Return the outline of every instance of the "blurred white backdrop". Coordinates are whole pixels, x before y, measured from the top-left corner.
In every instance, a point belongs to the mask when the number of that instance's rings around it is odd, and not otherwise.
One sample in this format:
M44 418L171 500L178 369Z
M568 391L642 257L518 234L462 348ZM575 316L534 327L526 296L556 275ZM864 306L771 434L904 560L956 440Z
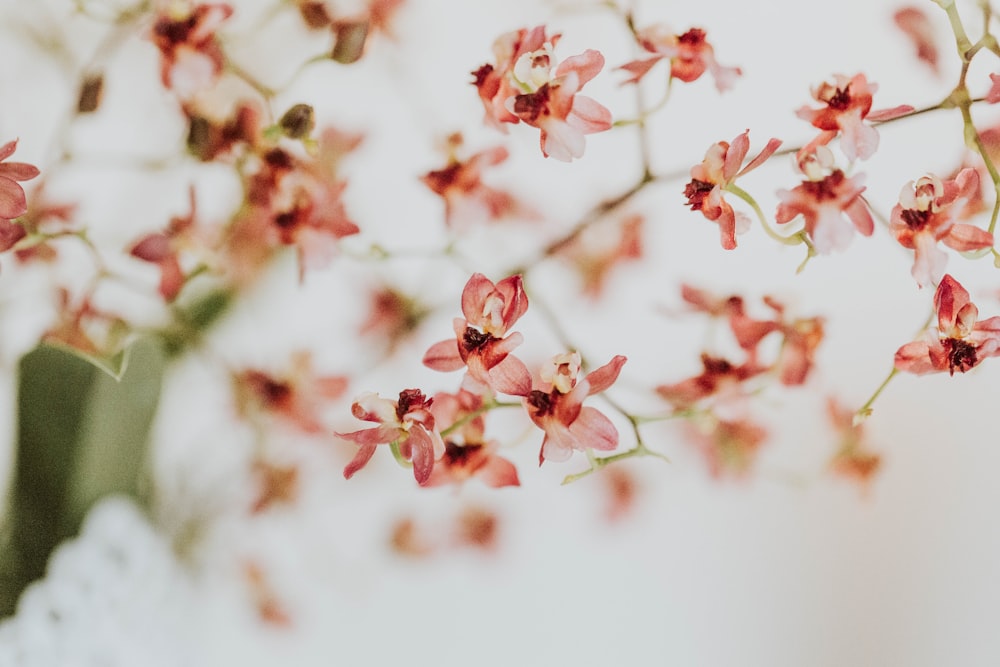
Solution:
M755 226L732 253L719 249L716 228L683 206L682 180L650 188L627 209L649 216L646 260L616 272L603 302L583 303L565 266L542 267L535 276L538 296L559 314L566 330L599 363L620 352L631 358L612 396L649 408L648 388L696 373L701 328L663 317L662 307L679 305L679 281L747 295L778 294L799 314L827 317L827 338L806 392L770 395L763 409L774 428L756 474L739 482L715 480L674 426L647 426L648 445L672 458L629 461L639 488L634 512L609 523L607 481L598 476L560 487L562 476L586 467L582 457L537 469L537 432L510 449L523 481L518 489L422 489L383 452L350 482L340 472L353 447L287 436L278 454L302 466L301 495L296 505L248 518L250 431L236 423L224 371L194 354L169 374L154 434L161 501L152 525L163 542L187 535L188 552L172 557L121 506L101 516L134 527L118 538L148 544L149 561L178 581L160 607L141 595L120 598L174 640L84 655L57 623L41 631L22 618L4 627L0 664L128 664L201 665L632 665L791 666L997 664L1000 659L1000 534L992 510L1000 500L995 408L1000 372L989 363L963 377L898 377L881 398L866 428L887 464L867 492L825 473L836 440L821 411L828 393L858 407L871 394L927 314L930 294L918 292L909 275L910 259L883 230L795 274L802 250L777 247ZM502 32L543 23L564 35L557 56L599 48L609 64L585 91L623 118L632 115L634 99L612 67L635 57L627 35L611 13L584 2L409 0L397 16L394 41L380 36L357 65L318 64L304 71L274 104L311 103L320 123L367 133L364 145L348 164L346 204L363 235L343 242L348 255L376 242L390 249L437 248L443 240L441 203L417 179L444 162L435 147L449 132L462 131L473 150L504 144L513 155L492 181L516 192L544 215L544 224L478 230L462 247L467 266L419 258L374 264L343 257L299 283L291 257L212 334L208 347L233 367L280 367L294 348L313 348L318 368L352 376L351 391L452 390L458 379L423 369L419 358L428 344L448 336L462 286L472 269L493 277L572 224L601 198L623 192L639 174L634 135L627 128L588 137L585 157L569 165L541 158L535 130L518 125L506 137L486 127L469 72L491 59L492 41ZM947 94L958 74L943 12L931 1L920 2L940 28L945 73L938 79L913 58L912 47L891 23L896 2L836 2L637 1L636 23L706 28L720 62L745 72L733 90L720 96L708 79L675 87L669 105L650 124L655 171L687 171L711 144L749 129L754 153L773 135L798 146L814 132L792 112L810 101L809 88L837 73L863 72L879 86L874 107L934 104ZM137 38L111 63L102 113L74 125L73 147L99 157L59 171L50 184L53 195L86 201L83 213L99 241L118 248L186 209L187 183L196 178L201 213L220 220L239 195L226 178L186 163L155 171L137 171L129 160L170 155L180 148L185 130L158 81L157 52ZM55 130L76 98L59 58L40 56L30 36L50 36L88 54L103 28L71 15L73 3L3 1L0 140L21 137L17 157L47 170ZM963 156L958 115L941 112L885 127L878 155L865 164L871 201L887 213L903 184L930 171L947 174ZM236 0L234 21L224 31L235 60L277 86L325 41L298 28L294 11L257 26L261 3ZM421 289L429 303L444 305L393 357L358 345L367 287L378 274ZM0 279L3 377L1 425L13 436L13 369L51 312L24 299L45 278L5 262ZM401 517L442 532L467 507L483 507L498 516L499 543L493 551L455 548L427 558L411 558L390 550L391 528ZM1000 312L995 268L952 256L949 266L971 289L985 316ZM290 622L281 628L262 623L247 587L247 562L259 563ZM796 184L789 162L776 158L744 183L773 212L776 189ZM529 339L523 356L536 362L561 350L542 318L531 310L518 327ZM328 418L339 431L358 428L345 404ZM95 642L127 641L128 625L90 635ZM118 303L141 317L156 318L149 303ZM86 629L95 616L66 614ZM142 267L132 267L138 281L155 279Z

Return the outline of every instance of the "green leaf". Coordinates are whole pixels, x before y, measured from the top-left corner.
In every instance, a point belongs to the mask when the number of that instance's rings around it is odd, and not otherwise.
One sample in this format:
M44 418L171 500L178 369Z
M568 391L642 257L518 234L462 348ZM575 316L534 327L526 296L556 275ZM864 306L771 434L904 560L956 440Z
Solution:
M87 511L98 499L113 493L129 494L143 502L143 477L149 432L159 399L165 356L162 344L156 339L139 339L129 347L118 367L120 380L95 363L61 347L42 345L23 357L19 369L17 453L0 560L0 616L14 613L18 596L29 583L42 576L50 553L61 541L76 534Z

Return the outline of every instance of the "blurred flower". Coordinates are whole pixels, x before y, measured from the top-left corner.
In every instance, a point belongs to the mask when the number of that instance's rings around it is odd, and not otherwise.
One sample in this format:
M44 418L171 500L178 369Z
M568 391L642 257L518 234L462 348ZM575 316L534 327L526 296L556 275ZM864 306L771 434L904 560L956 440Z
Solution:
M935 35L931 21L920 7L907 6L897 10L893 15L893 19L897 27L909 37L916 50L917 58L927 64L935 74L939 74L938 52Z
M257 484L257 494L251 507L251 512L255 514L260 513L277 504L288 504L294 502L298 495L299 489L299 471L296 465L279 465L262 460L258 460L253 463L252 472Z
M713 46L706 40L706 32L699 28L692 28L679 36L663 25L656 25L637 31L636 36L638 44L647 51L657 55L653 58L634 60L618 68L629 72L632 76L622 83L637 83L662 59L670 59L670 77L686 82L693 82L702 76L706 70L710 72L715 80L715 85L720 92L727 90L733 86L737 77L742 74L739 67L721 67L715 59Z
M643 253L643 227L646 219L640 214L632 214L620 220L610 220L594 225L589 226L570 243L561 250L560 255L574 266L583 281L583 293L593 299L599 298L604 290L607 278L617 265L642 259Z
M161 51L161 79L164 85L174 91L183 101L214 85L220 74L226 60L215 34L216 30L234 12L230 4L197 4L182 2L167 2L158 15L152 29L151 39Z
M726 474L745 475L750 471L756 461L760 449L768 437L767 431L761 426L746 419L730 421L713 419L687 424L688 433L707 461L711 474L715 477L720 477Z
M484 421L481 413L483 405L482 396L461 389L457 394L439 393L434 396L431 410L440 431L455 430L442 437L445 447L444 453L436 463L426 486L436 486L461 483L474 476L488 486L496 488L520 485L516 468L510 461L497 455L498 443L494 440L486 440L484 433Z
M828 417L837 434L838 440L837 450L829 465L832 472L836 474L864 485L870 483L874 476L882 468L882 456L871 451L864 437L863 424L855 424L855 412L844 408L833 398L827 400L827 411Z
M287 424L307 434L320 433L325 430L318 415L326 402L339 398L346 390L349 380L342 376L316 376L312 366L312 358L309 352L301 351L293 355L291 369L287 375L279 377L254 369L243 370L233 375L238 410L242 416L249 417L263 411L278 418Z
M461 135L453 135L449 139L449 164L441 169L431 171L421 177L421 181L444 200L446 225L453 228L460 228L479 221L494 221L527 212L510 193L486 185L482 180L482 170L498 165L507 160L509 154L506 148L499 147L475 153L465 160L459 160L454 151L462 144Z

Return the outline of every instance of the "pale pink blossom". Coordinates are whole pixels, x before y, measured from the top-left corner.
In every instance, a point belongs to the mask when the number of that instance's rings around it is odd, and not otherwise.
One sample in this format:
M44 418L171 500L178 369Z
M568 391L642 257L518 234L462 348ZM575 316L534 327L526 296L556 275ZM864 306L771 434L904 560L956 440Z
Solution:
M654 25L638 31L636 37L640 46L648 52L656 54L653 58L640 59L629 62L619 68L628 72L633 76L622 83L634 83L640 81L660 60L669 59L671 77L686 82L696 81L707 70L713 75L717 89L722 92L731 88L742 73L739 67L723 67L716 61L713 47L706 39L705 31L698 28L692 28L682 34L676 34L664 25Z
M705 218L719 224L720 240L723 248L729 250L736 248L736 234L748 230L750 219L742 213L737 214L724 197L724 192L737 178L758 167L777 150L782 141L772 138L756 157L741 169L749 149L749 129L735 138L732 143L722 141L715 144L708 149L702 162L691 169L691 180L685 187L684 194L692 210L701 211Z
M907 6L897 10L893 15L893 19L897 27L909 37L916 51L917 58L927 64L935 74L939 73L937 40L930 20L925 12L921 8L913 6Z
M878 85L869 83L864 74L859 73L852 77L836 74L832 83L825 82L812 90L812 97L825 106L816 110L805 105L795 113L798 117L809 122L823 132L802 149L800 156L807 154L818 146L827 144L839 134L841 138L841 149L848 160L867 159L875 153L879 142L879 135L875 128L865 123L865 119L875 121L896 118L912 111L913 107L907 105L871 112L873 97Z
M937 331L920 340L905 344L895 352L895 367L900 370L916 374L948 371L951 376L957 371L963 373L978 365L987 357L1000 355L1000 316L991 317L985 320L978 320L978 308L972 303L968 291L956 280L946 273L935 291L934 301L937 314Z
M786 224L800 215L805 219L805 230L817 252L824 254L836 250L843 250L848 246L856 230L865 236L871 236L874 230L874 223L866 204L861 195L864 190L864 173L848 177L839 169L828 167L833 158L825 147L819 146L815 153L800 160L800 168L808 177L792 190L779 190L777 194L781 202L777 208L775 219L778 224Z
M943 181L935 176L924 176L915 183L911 181L902 190L898 203L891 212L890 229L900 244L914 250L914 261L911 273L921 287L937 283L944 274L947 256L938 246L938 241L958 251L970 251L992 247L994 239L990 232L970 224L957 222L969 202L976 202L981 197L979 177L974 168L965 168L953 179Z
M567 461L574 450L583 451L590 449L605 451L616 449L618 442L618 433L612 422L597 409L582 405L586 397L605 390L616 381L626 357L617 354L609 363L579 379L580 357L576 352L555 357L542 374L542 387L531 391L525 398L525 404L529 417L545 434L539 456L540 465L546 460Z
M431 475L435 460L444 454L445 447L436 427L434 417L431 411L432 399L427 399L423 393L416 389L407 389L400 392L398 401L382 398L373 393L362 394L352 405L352 413L357 419L377 423L378 426L349 433L336 433L338 437L351 441L360 446L358 452L345 468L344 475L348 479L369 462L379 444L395 443L402 457L412 462L415 480L421 485L426 485Z
M152 40L161 51L161 79L164 85L174 91L182 99L187 100L197 93L212 87L221 73L225 58L215 34L220 25L232 15L234 9L229 4L213 3L192 4L180 2L169 3L157 17L152 29Z
M456 337L433 344L424 355L423 363L431 369L447 372L466 368L466 388L476 390L488 388L512 395L525 396L531 388L530 374L523 362L510 353L524 340L519 332L508 333L513 324L527 311L528 303L520 275L510 276L495 284L480 273L475 273L469 280L464 288L461 301L464 318L457 318L452 322Z

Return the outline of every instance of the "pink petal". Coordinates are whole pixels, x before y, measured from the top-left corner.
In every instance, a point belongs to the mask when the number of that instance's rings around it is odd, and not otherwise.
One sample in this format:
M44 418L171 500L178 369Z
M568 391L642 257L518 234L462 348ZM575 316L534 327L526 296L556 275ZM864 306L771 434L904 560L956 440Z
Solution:
M931 359L929 343L922 341L914 341L899 348L895 354L894 363L896 369L916 374L924 374L944 370L935 366Z
M591 49L587 49L584 53L567 58L559 65L555 74L557 78L568 74L575 71L579 77L579 87L581 87L591 80L600 72L604 65L605 60L602 54L598 51Z
M481 322L483 316L483 309L486 299L495 289L494 283L480 273L475 273L469 279L464 287L461 299L461 307L466 320L473 323Z
M555 422L550 422L547 426L545 436L540 453L539 461L540 465L546 460L560 462L568 460L579 444L568 428Z
M937 243L931 234L927 233L914 234L915 249L914 260L911 274L921 288L936 283L943 274L947 263L947 255L937 247Z
M969 294L962 285L949 274L945 274L942 279L935 293L934 301L938 316L938 330L943 333L949 331L955 326L960 311L971 302Z
M622 355L616 355L610 362L588 374L585 379L589 384L589 388L588 392L590 395L604 391L612 385L617 379L623 366L628 359Z
M437 371L446 372L451 372L463 368L465 364L461 357L459 352L458 341L455 339L448 339L434 344L428 349L423 358L422 363L429 368Z
M475 474L483 483L493 488L501 488L507 486L520 486L517 470L515 466L509 461L501 457L495 455L490 457L486 463Z
M29 180L38 176L40 172L38 168L30 164L17 162L5 163L0 164L0 176L18 181L22 181Z
M952 226L948 233L942 240L947 246L959 251L972 251L992 247L994 242L993 235L987 231L973 225L963 223L959 223Z
M613 423L602 413L595 408L583 407L576 420L569 426L570 432L587 448L605 451L614 450L618 444L619 435Z
M782 141L776 138L771 138L763 150L740 171L738 175L743 175L763 164L781 145Z
M901 117L913 112L916 109L910 105L900 105L895 107L873 111L867 114L867 118L872 121L883 121L890 120Z
M498 392L514 396L526 396L531 390L531 375L524 363L514 355L507 355L504 360L488 371L491 386Z
M725 159L722 172L724 180L729 183L736 177L749 149L749 129L734 139L726 153Z
M602 132L610 129L613 124L611 112L605 107L590 97L578 94L574 98L571 112L566 121L572 126L586 134Z
M582 131L573 127L568 123L551 117L542 128L540 143L543 155L565 162L571 162L574 158L582 157L585 147L585 137Z
M17 218L27 212L27 204L24 191L18 183L12 180L0 177L0 218L7 219Z
M856 159L869 159L875 152L879 143L879 134L873 127L864 124L859 111L858 113L849 114L841 114L839 121L842 135L841 148L845 156L852 161Z
M334 433L339 438L351 441L362 446L372 446L392 442L396 440L405 433L401 429L391 426L386 425L357 431L349 433Z
M659 61L663 59L663 56L659 56L646 60L637 60L629 62L616 69L629 72L632 76L624 80L621 85L632 83L636 83L642 79Z
M343 472L345 479L350 479L354 474L368 463L376 451L376 444L367 444L361 446L353 459L348 463Z
M15 139L4 144L0 148L0 161L4 160L9 157L15 152L18 141L19 140Z
M411 430L407 442L411 448L414 477L420 486L426 484L434 467L434 448L433 443L425 430L419 426L414 426Z

